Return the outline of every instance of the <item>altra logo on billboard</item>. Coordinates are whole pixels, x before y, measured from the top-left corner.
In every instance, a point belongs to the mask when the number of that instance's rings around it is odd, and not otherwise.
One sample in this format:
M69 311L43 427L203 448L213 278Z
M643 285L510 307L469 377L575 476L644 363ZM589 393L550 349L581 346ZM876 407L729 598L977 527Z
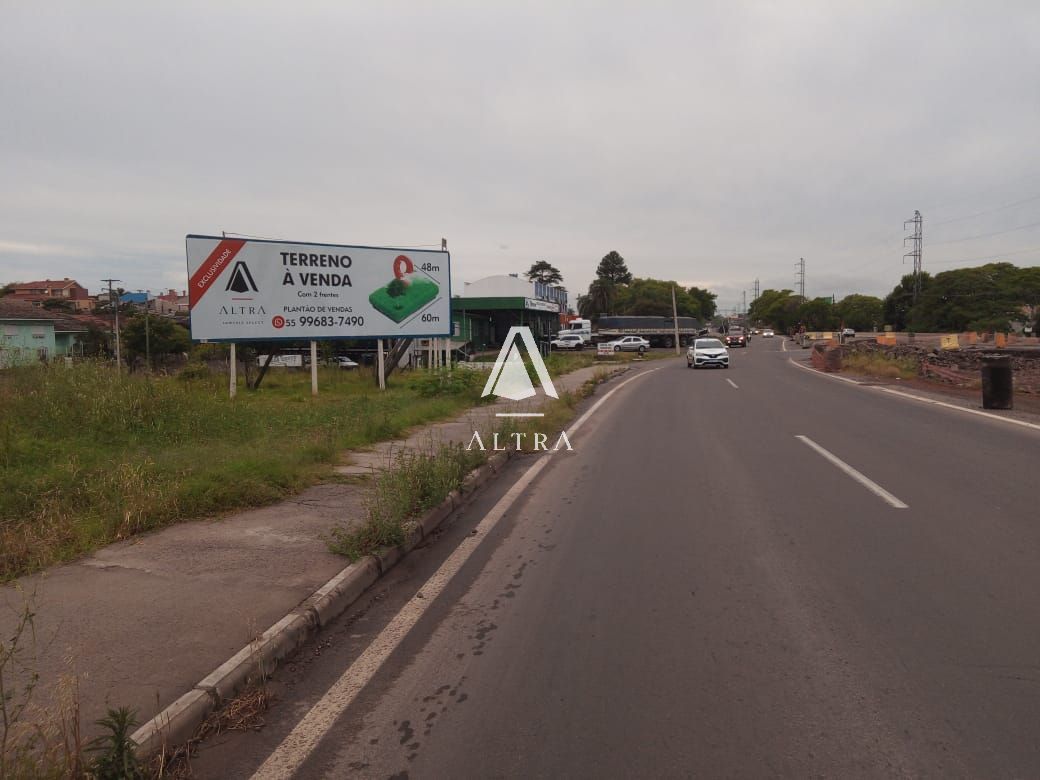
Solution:
M534 396L536 392L519 349L518 339L526 349L545 394L553 398L559 397L539 352L529 327L512 326L508 332L482 393L482 397L493 395L518 401Z

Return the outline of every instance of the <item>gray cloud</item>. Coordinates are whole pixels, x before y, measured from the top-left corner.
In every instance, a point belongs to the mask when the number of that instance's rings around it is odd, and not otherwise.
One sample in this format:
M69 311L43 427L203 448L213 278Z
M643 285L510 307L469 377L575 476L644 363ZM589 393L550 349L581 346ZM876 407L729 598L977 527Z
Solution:
M1040 222L1040 201L932 229L931 224L1040 194L1035 142L1040 11L1035 4L877 3L476 4L62 3L7 5L0 12L0 123L0 280L72 275L96 291L101 277L120 276L129 288L184 287L183 234L227 231L304 240L385 245L450 244L457 281L522 270L539 258L559 265L573 294L585 289L602 254L617 248L635 274L709 283L728 309L758 277L763 288L795 287L794 262L806 257L808 294L886 293L904 272L901 223L917 208L926 214L925 268L957 267L952 260L1040 246L1040 229L930 247L935 242ZM1040 259L1036 250L1013 256L1021 264Z

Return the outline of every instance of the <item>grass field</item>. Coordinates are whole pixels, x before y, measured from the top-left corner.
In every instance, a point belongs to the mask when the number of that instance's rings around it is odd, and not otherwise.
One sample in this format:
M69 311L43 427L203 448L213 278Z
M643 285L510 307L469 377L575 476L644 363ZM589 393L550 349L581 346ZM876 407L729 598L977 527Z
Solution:
M73 366L34 366L0 372L0 582L163 525L231 510L271 503L329 476L341 452L397 436L412 426L452 416L479 403L486 376L483 371L423 372L391 376L387 393L379 393L370 374L322 368L319 397L311 398L309 373L277 369L269 373L260 391L240 390L234 403L227 399L226 376L188 370L195 379L118 374L108 365L85 363ZM555 376L596 363L593 354L554 354L545 362Z
M116 540L175 521L274 501L326 476L342 451L392 437L414 425L450 416L480 402L484 374L456 371L449 378L423 373L391 377L389 392L379 393L370 376L333 369L322 370L319 398L311 398L308 372L276 372L255 392L241 390L235 402L228 401L225 375L186 381L174 378L118 375L108 366L87 363L75 366L29 367L0 374L0 582Z

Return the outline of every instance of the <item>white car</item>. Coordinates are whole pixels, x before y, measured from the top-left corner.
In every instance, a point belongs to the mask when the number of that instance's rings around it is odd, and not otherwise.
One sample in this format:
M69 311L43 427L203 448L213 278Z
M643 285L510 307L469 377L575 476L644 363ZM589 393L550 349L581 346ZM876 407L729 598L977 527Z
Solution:
M844 328L841 334L843 338L854 338L856 334L855 329L851 328Z
M706 366L716 366L729 369L729 353L727 347L717 338L697 338L687 351L687 359L688 367L696 369Z
M606 343L610 346L614 352L625 351L634 351L643 352L647 351L650 347L649 341L641 337L635 336L626 336Z
M332 364L342 369L351 369L358 368L359 364L348 357L335 357Z
M584 338L579 334L561 334L555 339L549 342L552 349L563 349L582 350L584 347Z
M761 334L763 338L774 338L774 331L770 329L765 329Z

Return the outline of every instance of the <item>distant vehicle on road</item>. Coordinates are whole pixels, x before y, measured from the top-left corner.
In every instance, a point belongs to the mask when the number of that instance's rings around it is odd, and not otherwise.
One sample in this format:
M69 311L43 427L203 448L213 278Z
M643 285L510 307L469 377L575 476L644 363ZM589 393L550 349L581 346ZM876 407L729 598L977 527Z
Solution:
M763 338L774 338L774 331L771 329L765 329L761 334Z
M706 366L716 366L729 369L729 353L727 348L720 340L713 338L697 338L687 351L687 359L688 367L694 369Z
M730 332L725 337L725 345L731 347L747 347L747 338L743 332Z
M841 334L843 338L852 338L856 336L856 331L852 328L844 328Z
M354 369L359 367L359 364L348 357L341 356L333 359L332 364L341 369Z
M582 350L585 344L585 339L581 334L575 333L561 333L558 337L550 342L550 348L555 349Z
M616 352L623 351L631 351L644 352L650 348L650 343L648 340L638 336L626 336L606 343Z

